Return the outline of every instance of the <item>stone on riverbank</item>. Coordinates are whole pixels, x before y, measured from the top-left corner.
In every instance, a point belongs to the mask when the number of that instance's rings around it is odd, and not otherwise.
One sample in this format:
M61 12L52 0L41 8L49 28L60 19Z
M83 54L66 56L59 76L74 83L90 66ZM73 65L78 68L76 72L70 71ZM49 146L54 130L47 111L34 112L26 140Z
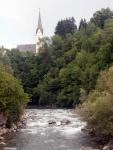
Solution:
M16 123L16 124L13 123L11 128L6 128L6 126L7 118L2 115L4 114L0 114L0 137L5 134L12 132L18 132L19 131L19 127L20 128L25 125L26 125L27 121L27 117L26 116L22 116L21 121Z
M0 136L0 140L4 140L4 137Z
M87 127L82 128L81 131L86 132L90 133L88 134L94 133L94 130L92 128L85 126Z
M8 133L8 130L5 128L4 128L0 130L0 136L4 134Z
M102 150L111 150L110 147L111 146L104 146Z
M113 145L109 143L105 145L102 150L113 150Z
M6 125L7 120L7 116L6 118L3 113L0 113L0 126L2 126Z
M22 122L17 122L17 128L23 127L22 126Z
M13 122L12 127L12 129L16 130L17 128L17 127Z
M5 146L6 144L4 142L0 142L0 146Z

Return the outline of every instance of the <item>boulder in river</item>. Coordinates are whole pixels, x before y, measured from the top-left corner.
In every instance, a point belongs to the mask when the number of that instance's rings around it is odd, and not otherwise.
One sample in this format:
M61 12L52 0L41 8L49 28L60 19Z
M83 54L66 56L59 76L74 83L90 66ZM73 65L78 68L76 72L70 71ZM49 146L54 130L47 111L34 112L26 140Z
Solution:
M61 125L66 125L70 123L71 123L71 121L66 119L62 120L61 121Z
M56 122L52 120L50 120L49 119L48 124L56 124Z
M104 146L102 150L111 150L110 146Z

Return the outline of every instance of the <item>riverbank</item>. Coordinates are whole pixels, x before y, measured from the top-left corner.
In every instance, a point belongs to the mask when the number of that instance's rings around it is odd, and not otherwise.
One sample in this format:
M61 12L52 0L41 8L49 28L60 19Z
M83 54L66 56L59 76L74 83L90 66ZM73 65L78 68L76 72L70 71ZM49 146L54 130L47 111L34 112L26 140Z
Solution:
M12 132L19 132L19 131L22 127L26 125L27 121L27 116L25 114L22 116L20 121L14 124L14 122L11 127L12 128L7 128L7 124L6 126L7 122L7 117L2 113L0 113L0 146L5 146L6 145L4 141L5 140L4 135Z
M93 142L94 141L98 143L99 143L102 148L100 149L105 150L113 150L113 145L108 139L104 137L104 138L96 134L94 129L89 126L85 126L85 127L81 129L81 131L86 132L89 134Z

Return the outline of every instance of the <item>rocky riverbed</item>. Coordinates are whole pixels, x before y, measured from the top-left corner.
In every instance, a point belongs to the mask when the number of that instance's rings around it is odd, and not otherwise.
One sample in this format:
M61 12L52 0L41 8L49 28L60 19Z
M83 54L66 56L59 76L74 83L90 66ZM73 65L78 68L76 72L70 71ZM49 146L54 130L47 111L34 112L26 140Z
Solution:
M39 149L40 150L87 150L99 150L100 148L99 144L95 143L90 137L88 133L80 131L86 124L85 122L81 121L78 115L74 113L73 112L72 110L52 109L28 109L30 110L26 110L26 115L21 119L23 119L23 123L21 122L16 125L15 124L11 130L10 128L11 132L9 131L8 132L8 133L1 136L5 139L1 139L1 145L0 150L8 150L6 149L15 150L31 150L31 149L35 150ZM7 130L10 130L9 129L5 129Z

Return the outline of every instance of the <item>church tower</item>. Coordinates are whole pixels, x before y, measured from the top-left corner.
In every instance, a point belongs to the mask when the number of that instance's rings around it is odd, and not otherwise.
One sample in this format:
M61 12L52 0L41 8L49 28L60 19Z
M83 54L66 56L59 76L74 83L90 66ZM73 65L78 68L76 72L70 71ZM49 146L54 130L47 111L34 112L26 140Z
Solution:
M41 18L40 10L39 8L39 12L38 25L36 31L36 52L37 54L39 52L39 48L43 46L43 41L44 35L43 34L43 30Z

